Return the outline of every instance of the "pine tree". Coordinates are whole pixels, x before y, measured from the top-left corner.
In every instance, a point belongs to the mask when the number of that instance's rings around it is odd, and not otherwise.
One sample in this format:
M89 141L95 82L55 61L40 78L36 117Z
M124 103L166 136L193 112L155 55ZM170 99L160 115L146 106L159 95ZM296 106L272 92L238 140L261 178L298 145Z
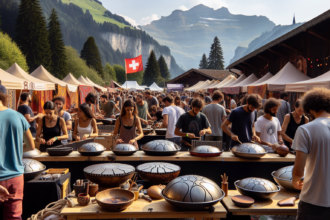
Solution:
M199 65L199 69L208 69L208 63L207 58L205 54L206 53L204 53L201 60Z
M211 49L208 60L208 69L212 69L223 70L224 68L224 62L223 53L220 42L217 36L216 36L212 45L211 44Z
M154 82L158 83L156 82L160 81L161 77L160 69L155 55L154 51L152 50L149 55L145 70L143 77L143 84L145 84L148 86L149 86Z
M55 77L62 79L66 76L67 72L67 58L65 52L65 45L63 41L63 36L61 30L60 23L58 19L57 13L55 9L53 9L49 18L48 28L49 32L48 39L52 53L52 68L53 72L52 72Z
M89 37L85 43L83 48L81 52L81 58L85 60L87 65L90 67L94 68L103 79L104 77L102 62L98 48L95 42L95 40L93 36Z
M169 79L171 76L166 62L162 54L158 60L158 64L160 69L161 77L165 79Z
M48 40L48 33L46 21L43 15L39 0L25 0L20 3L18 16L16 20L15 33L16 31L16 41L21 50L26 57L26 60L30 70L31 71L35 70L39 65L43 65L49 72L52 72L51 52Z

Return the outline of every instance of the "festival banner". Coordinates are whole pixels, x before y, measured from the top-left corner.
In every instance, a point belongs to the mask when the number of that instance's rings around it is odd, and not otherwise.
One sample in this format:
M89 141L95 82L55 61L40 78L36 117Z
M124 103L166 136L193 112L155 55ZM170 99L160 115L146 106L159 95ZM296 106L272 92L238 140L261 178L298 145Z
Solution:
M248 94L253 94L255 93L260 95L262 97L260 98L265 98L265 96L267 88L267 84L259 86L248 86Z

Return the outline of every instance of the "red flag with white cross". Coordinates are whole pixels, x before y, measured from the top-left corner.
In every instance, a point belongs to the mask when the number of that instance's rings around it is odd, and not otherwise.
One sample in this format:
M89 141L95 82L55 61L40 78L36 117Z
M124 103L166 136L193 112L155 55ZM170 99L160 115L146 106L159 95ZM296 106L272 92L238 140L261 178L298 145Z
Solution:
M142 71L143 69L142 55L139 56L134 58L126 59L125 60L126 73L129 74L130 74Z

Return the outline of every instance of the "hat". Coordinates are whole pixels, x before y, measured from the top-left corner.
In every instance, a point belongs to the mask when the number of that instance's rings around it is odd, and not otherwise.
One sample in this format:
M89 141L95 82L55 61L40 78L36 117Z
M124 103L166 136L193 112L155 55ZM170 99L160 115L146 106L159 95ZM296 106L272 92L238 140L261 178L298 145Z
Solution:
M0 92L6 94L7 94L7 92L6 88L2 85L0 83Z

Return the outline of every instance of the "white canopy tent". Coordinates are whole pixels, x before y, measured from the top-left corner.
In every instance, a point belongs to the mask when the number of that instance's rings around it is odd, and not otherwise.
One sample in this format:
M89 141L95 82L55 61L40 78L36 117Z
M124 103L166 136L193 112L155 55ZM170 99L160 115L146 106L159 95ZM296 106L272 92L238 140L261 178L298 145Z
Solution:
M12 75L17 77L28 81L32 83L30 83L30 88L37 91L50 90L55 90L55 83L44 81L39 79L32 76L26 72L16 63L14 63L6 72L10 73Z
M230 75L227 77L221 82L215 85L213 88L221 88L223 86L228 85L232 83L237 80L235 76L231 75Z
M198 90L202 90L213 84L214 84L215 80L211 80L213 81L210 81L201 85L196 89Z
M197 87L205 82L206 81L199 81L199 82L192 86L184 89L184 90L189 91L194 88Z
M261 83L254 85L255 86L267 85L267 90L270 91L284 91L285 89L285 84L290 83L301 82L299 81L309 80L310 78L301 72L294 66L289 62L278 72L278 73L269 79Z
M123 89L128 89L129 91L133 91L142 90L143 92L144 88L142 87L140 87L136 81L127 81L120 87Z
M250 84L258 80L258 79L255 74L252 74L250 75L246 78L240 82L235 84L235 85L231 86L227 86L224 88L226 88L230 87L228 88L242 87L242 86Z
M223 92L224 88L225 87L230 87L235 85L241 82L246 79L246 77L243 73L238 79L233 82L229 84L224 85L220 87L217 87L221 89L219 90Z
M63 81L70 84L78 86L81 85L86 85L84 84L83 84L79 81L70 73L61 81Z
M249 86L253 86L253 85L261 83L271 78L272 77L274 76L269 72L268 73L258 80L252 83L247 85L243 85L242 87L242 91L243 93L247 92L247 87Z
M82 83L84 85L91 86L95 86L93 85L89 82L81 75L78 79L78 81Z
M21 90L25 89L30 90L29 85L31 82L28 81L10 74L0 68L0 73L1 85L2 85L8 89L17 90Z
M161 89L155 82L149 86L150 91L163 91L162 87Z
M63 81L58 79L52 75L41 65L37 68L37 69L33 71L30 75L41 80L48 81L48 82L52 82L61 86L64 87L68 86L68 89L72 92L76 92L77 90L77 86L75 85L69 84Z
M330 89L330 71L329 71L325 73L315 78L314 78L307 80L294 83L290 83L285 85L285 91L296 92L307 92L307 91L312 89L315 87L323 87L329 89Z
M86 81L87 81L93 85L94 85L94 87L98 88L102 91L104 92L107 91L107 88L100 86L96 84L87 77L86 76Z
M220 83L220 81L218 80L213 80L210 84L202 88L205 92L208 88L213 88L215 85Z
M210 85L211 81L207 80L197 86L192 88L192 89L187 90L189 91L196 91L203 88L205 86L206 86Z

